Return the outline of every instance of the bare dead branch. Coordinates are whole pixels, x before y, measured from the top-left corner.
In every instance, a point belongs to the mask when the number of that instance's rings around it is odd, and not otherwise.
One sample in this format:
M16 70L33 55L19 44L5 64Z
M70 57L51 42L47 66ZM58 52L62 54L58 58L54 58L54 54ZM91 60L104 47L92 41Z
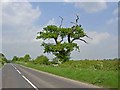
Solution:
M76 25L77 25L79 18L79 17L76 13Z
M74 38L71 42L72 42L76 40L80 40L87 44L89 43L83 39L78 38Z
M94 38L92 38L87 35L85 35L87 38L92 39Z
M63 17L59 16L61 19L61 23L59 27L61 28L63 21Z

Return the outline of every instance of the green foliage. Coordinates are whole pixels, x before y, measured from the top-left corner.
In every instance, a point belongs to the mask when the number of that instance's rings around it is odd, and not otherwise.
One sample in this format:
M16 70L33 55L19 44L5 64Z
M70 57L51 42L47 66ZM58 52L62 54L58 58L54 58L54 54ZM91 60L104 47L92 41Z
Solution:
M49 60L46 56L42 55L40 56L38 56L34 61L35 64L43 64L48 65L50 63L48 62Z
M28 62L31 58L29 54L27 54L23 57L24 61L24 62Z
M12 62L14 62L18 61L19 58L16 56L14 56L12 60Z
M5 62L6 64L8 61L5 56L4 54L0 53L0 64L1 62L3 66Z
M66 63L59 65L62 67L76 68L82 68L96 70L104 70L108 71L106 70L117 71L118 69L118 59L114 60L110 59L112 60L77 60L75 61L71 60L67 62L64 62Z
M21 57L17 60L21 62L25 60L23 59L25 58Z
M82 25L78 25L78 21L79 17L77 15L76 21L74 26L73 24L73 26L69 28L58 26L53 25L49 25L45 27L44 27L42 32L38 32L37 40L38 39L43 39L44 41L48 39L48 40L51 39L52 39L56 42L54 43L49 43L43 42L41 46L45 47L44 48L44 53L50 53L54 54L57 58L59 58L61 62L65 62L69 60L70 59L70 55L71 53L74 49L79 50L79 46L77 45L78 44L73 42L76 40L80 40L86 42L84 43L88 43L86 41L82 39L82 38L86 36L87 37L88 37L81 26ZM65 39L67 40L64 40Z

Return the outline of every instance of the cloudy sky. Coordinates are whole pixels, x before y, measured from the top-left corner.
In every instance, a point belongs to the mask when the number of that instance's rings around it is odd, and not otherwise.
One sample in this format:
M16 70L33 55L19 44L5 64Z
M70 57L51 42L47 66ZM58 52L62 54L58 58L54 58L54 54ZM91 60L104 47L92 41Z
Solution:
M42 28L46 26L47 25L56 24L54 25L59 25L60 24L60 20L59 16L63 16L64 20L63 26L68 27L73 26L70 22L75 20L75 14L78 14L80 17L79 23L81 24L88 36L92 37L94 39L85 39L87 40L89 44L86 44L82 42L76 41L79 44L80 48L80 52L74 51L73 51L71 55L71 59L77 59L75 60L82 59L102 59L113 58L118 57L118 22L118 3L116 2L67 2L70 0L64 0L64 2L12 2L8 2L5 0L6 2L2 3L2 15L0 15L1 19L2 17L2 22L0 22L0 28L2 25L2 51L6 56L9 60L10 59L14 56L23 56L26 54L30 54L32 58L36 58L36 56L44 54L43 53L43 47L40 46L41 42L42 44L42 40L36 40L37 32L42 31ZM50 54L45 54L43 55L47 55L50 59L54 57Z

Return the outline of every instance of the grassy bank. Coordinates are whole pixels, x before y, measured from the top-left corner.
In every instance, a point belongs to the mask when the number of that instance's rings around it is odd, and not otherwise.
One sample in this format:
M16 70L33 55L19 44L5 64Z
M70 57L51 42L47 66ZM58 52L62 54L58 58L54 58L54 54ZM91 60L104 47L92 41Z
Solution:
M79 61L70 61L60 65L60 66L44 65L34 64L30 62L25 63L21 62L19 62L19 64L39 70L47 72L61 76L76 80L89 83L92 84L100 86L105 87L115 88L118 87L118 64L116 60L110 61L111 60L106 61L102 60L94 61L96 60L81 60Z

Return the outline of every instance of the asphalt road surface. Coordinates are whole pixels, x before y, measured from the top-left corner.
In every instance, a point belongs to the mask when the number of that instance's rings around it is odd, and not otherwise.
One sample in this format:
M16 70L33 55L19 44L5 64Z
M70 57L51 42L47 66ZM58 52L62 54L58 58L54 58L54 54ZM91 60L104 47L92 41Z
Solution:
M0 90L2 89L2 69L0 67Z
M3 67L2 72L2 88L32 88L38 90L38 88L99 88L99 87L84 83L69 79L68 79L58 76L51 74L45 72L39 71L25 67L20 65L14 64L7 64Z

